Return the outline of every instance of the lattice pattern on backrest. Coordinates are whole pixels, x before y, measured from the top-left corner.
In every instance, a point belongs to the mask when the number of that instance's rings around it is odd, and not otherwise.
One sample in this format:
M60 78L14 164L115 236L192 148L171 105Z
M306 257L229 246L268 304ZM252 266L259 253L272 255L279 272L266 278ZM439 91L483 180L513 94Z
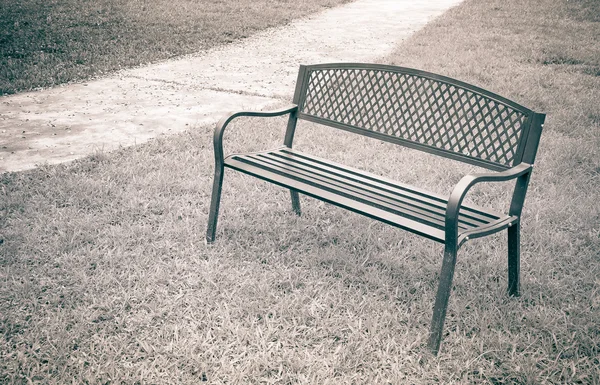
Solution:
M299 103L300 112L305 115L340 123L351 128L369 131L439 149L504 166L511 166L517 155L527 115L508 105L455 84L413 73L406 73L383 69L362 68L318 68L309 70L305 91Z

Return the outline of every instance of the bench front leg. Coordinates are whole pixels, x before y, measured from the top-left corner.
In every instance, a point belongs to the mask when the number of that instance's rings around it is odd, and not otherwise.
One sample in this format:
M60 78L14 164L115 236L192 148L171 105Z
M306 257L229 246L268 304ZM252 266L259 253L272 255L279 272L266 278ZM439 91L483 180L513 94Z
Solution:
M432 318L428 343L428 348L436 355L438 354L440 347L449 299L452 287L453 278L457 256L457 250L456 245L446 245L443 258L442 266Z
M207 229L206 236L206 241L210 243L214 242L215 238L219 210L222 187L224 170L221 166L221 168L217 167L215 171L211 201L209 212L209 216Z
M438 354L440 347L449 299L451 291L457 256L459 246L458 241L458 217L461 204L466 192L471 184L469 179L460 182L451 194L446 208L445 229L445 246L442 265L430 329L428 344L429 349L436 355Z

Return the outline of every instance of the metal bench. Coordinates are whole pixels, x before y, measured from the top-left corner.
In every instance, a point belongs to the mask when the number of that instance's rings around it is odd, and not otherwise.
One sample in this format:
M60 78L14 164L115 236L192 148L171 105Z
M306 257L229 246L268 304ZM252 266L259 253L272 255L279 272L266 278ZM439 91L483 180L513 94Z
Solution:
M214 133L215 173L206 240L214 242L224 170L228 167L290 189L293 210L300 215L299 192L445 244L440 278L431 324L428 346L436 355L439 350L458 249L467 240L484 236L508 229L508 294L518 297L520 288L520 217L545 117L507 99L477 87L446 77L422 71L392 66L368 64L323 64L300 67L292 107L270 112L238 112L227 115L218 123ZM464 176L447 197L291 149L298 119L307 120L482 167L492 171ZM289 118L283 147L255 153L224 156L222 142L225 129L234 118L241 116L270 117L288 114ZM462 203L471 186L481 182L503 182L515 179L515 187L507 214Z

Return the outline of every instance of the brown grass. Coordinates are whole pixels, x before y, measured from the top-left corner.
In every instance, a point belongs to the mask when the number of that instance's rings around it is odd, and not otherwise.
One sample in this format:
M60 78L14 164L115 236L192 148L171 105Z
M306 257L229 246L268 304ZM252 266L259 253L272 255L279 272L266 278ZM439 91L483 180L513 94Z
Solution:
M433 384L600 384L600 259L600 133L599 78L592 69L599 65L600 44L595 37L598 2L512 1L465 1L402 44L388 62L442 73L495 91L533 109L549 114L525 208L522 253L523 295L519 299L506 297L506 240L501 236L472 241L461 249L441 354L435 359L424 348L440 263L440 245L310 199L303 199L303 217L292 215L286 191L231 172L226 175L217 242L209 247L203 243L212 175L211 126L109 154L100 153L74 163L3 175L0 180L0 383L190 383ZM384 145L304 124L296 137L299 147L445 193L465 171L457 165L409 151L393 151ZM227 148L257 149L281 143L285 121L278 118L264 122L250 119L232 128ZM475 199L493 200L503 192L486 186Z

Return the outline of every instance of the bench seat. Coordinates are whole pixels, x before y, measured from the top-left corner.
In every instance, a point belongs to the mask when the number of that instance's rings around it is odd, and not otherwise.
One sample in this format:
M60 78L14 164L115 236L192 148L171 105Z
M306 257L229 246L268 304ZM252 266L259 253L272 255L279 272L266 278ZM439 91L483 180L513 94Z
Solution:
M234 154L227 157L224 162L225 166L330 203L404 229L445 244L445 217L448 198L441 195L390 180L383 177L284 147L272 150L246 154ZM458 220L459 232L459 242L505 229L518 221L518 217L495 212L473 205L462 203Z

